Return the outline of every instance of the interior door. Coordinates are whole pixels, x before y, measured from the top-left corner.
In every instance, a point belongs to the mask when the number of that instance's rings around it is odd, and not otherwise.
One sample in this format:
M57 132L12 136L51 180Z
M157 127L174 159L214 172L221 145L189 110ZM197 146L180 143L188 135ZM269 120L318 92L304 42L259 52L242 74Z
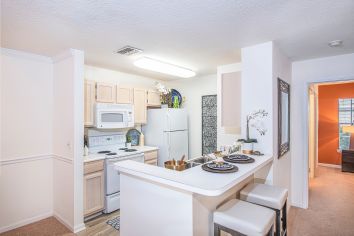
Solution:
M169 160L173 159L178 160L184 155L186 160L189 158L188 155L188 130L183 130L185 131L181 131L167 132L168 151L169 155Z

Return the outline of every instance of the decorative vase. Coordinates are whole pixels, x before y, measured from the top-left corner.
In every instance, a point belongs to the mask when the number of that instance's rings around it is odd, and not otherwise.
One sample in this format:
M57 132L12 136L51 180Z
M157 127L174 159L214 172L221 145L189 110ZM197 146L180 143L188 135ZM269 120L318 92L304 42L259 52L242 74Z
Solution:
M245 154L252 154L253 150L253 144L255 143L251 142L253 143L243 143L242 146L242 152Z

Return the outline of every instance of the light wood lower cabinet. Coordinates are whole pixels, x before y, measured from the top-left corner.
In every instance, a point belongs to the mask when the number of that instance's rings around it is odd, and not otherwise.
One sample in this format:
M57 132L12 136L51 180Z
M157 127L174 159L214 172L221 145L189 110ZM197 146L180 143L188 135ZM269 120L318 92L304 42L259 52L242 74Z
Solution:
M94 214L103 210L104 208L104 178L103 161L97 161L85 163L84 168L84 182L83 186L84 192L84 217Z
M149 151L144 153L144 158L145 164L157 165L158 159L158 151L156 150L152 151Z

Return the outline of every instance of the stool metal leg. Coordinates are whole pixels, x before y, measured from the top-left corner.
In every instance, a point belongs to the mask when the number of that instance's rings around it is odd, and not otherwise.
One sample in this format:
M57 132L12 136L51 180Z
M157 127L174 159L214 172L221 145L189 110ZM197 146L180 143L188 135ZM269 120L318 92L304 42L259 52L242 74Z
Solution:
M281 222L280 211L281 210L276 210L278 209L274 210L276 211L276 230L275 234L276 236L280 236L281 235L280 231L281 233L280 228Z
M220 236L220 230L217 224L214 224L214 236Z
M286 236L287 234L287 202L286 200L282 210L282 223L283 235Z
M214 223L214 236L220 236L220 232L221 230L230 234L233 236L247 236L231 229L225 227L216 223Z

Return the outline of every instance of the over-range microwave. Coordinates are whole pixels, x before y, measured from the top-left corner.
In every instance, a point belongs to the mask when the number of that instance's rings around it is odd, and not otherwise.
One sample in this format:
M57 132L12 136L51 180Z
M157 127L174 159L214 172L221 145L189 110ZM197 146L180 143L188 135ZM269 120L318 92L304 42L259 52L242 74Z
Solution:
M126 128L130 127L134 127L134 109L133 105L129 104L118 104L100 103L96 103L95 108L95 124L96 128L103 129Z

